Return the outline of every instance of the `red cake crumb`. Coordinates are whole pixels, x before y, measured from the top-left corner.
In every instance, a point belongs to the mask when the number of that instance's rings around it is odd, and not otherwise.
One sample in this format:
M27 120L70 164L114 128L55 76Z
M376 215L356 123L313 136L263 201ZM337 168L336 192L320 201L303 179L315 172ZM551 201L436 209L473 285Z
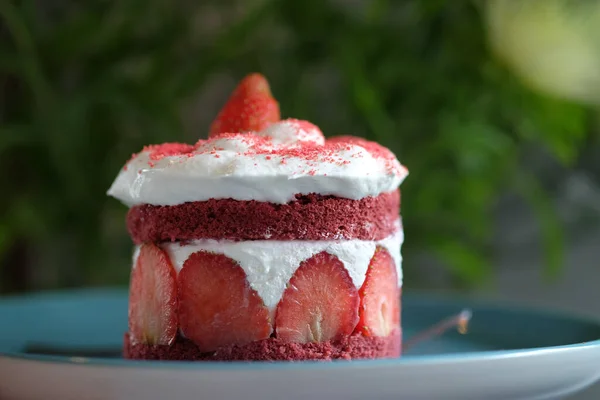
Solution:
M145 146L143 150L149 152L149 159L156 161L168 156L179 155L187 154L193 151L194 147L190 145L181 143L166 143L158 145L153 145Z
M396 158L392 151L376 142L370 141L360 137L345 135L338 136L328 139L327 143L331 145L336 144L343 146L356 145L363 147L370 155L377 159L384 160L387 168L392 173L401 173L405 172L406 168L396 163Z
M223 149L215 146L214 147L214 142L218 140L230 140L234 139L254 149L251 153L255 154L258 149L269 148L272 146L272 138L258 135L253 132L246 132L242 133L220 133L213 136L209 139L205 141L199 141L196 145L195 149L198 154L201 154L214 149L219 150ZM206 146L207 144L213 146Z
M286 158L299 158L309 162L310 169L295 171L295 174L301 174L316 175L316 169L320 163L336 164L341 166L351 163L341 152L351 150L353 146L359 146L363 148L373 157L385 163L385 168L389 174L401 175L407 172L405 167L398 163L394 155L390 150L379 144L359 137L349 136L338 136L326 140L323 146L310 139L310 132L318 131L318 135L322 135L318 127L307 121L291 119L285 121L296 124L300 141L293 147L282 147L274 146L272 138L252 132L236 133L217 133L207 140L200 140L194 145L178 143L168 143L145 146L141 152L149 152L148 167L153 168L156 161L169 156L192 156L202 154L210 154L218 158L217 152L224 149L214 143L219 140L238 140L249 148L245 151L241 151L237 154L250 157L257 156L277 156L281 158L281 163L286 164ZM363 154L355 153L352 158L360 158ZM136 157L139 153L133 155L132 159ZM127 169L128 162L123 169Z
M148 145L143 147L142 152L148 152L151 161L147 164L151 167L154 167L154 162L158 161L165 157L172 156L177 156L188 155L194 150L194 146L188 144L180 143L162 143L164 144ZM131 157L122 169L127 170L129 163L135 159L140 153L134 153Z
M127 227L132 238L135 243L201 239L242 240L339 240L343 239L380 240L393 234L397 230L396 222L399 218L400 204L400 191L396 191L358 200L353 200L314 194L297 196L295 201L283 205L265 202L225 199L186 203L174 206L163 206L143 205L132 207L127 214Z
M222 347L214 352L206 353L201 352L193 342L179 336L172 346L158 345L130 344L129 335L125 333L124 344L124 358L143 360L218 361L293 361L316 360L329 361L339 359L351 360L355 359L399 358L401 351L401 330L396 330L386 337L366 337L359 334L344 337L334 342L308 343L287 343L275 338L271 338L239 346L235 345Z

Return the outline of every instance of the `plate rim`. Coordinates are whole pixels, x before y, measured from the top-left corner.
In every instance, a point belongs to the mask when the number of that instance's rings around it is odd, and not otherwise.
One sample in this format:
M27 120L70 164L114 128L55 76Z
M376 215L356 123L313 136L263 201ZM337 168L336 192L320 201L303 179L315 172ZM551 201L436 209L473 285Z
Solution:
M303 369L376 368L411 365L431 365L464 363L533 357L575 351L596 350L600 351L600 337L595 340L568 344L522 349L476 351L465 353L454 353L431 355L407 355L393 359L364 360L300 361L291 362L287 361L256 362L248 361L206 362L159 360L130 360L96 357L76 357L30 354L0 351L0 360L4 359L70 365L107 367L161 369L214 370L241 371L249 369L271 370L290 369L296 370ZM590 316L542 307L518 305L510 301L495 301L488 299L474 299L459 295L443 295L415 290L408 290L402 295L428 302L441 301L455 305L459 308L463 308L465 302L471 303L473 308L485 308L491 310L536 314L548 317L565 319L596 327L600 332L600 320ZM96 287L37 291L13 295L0 296L0 303L30 301L41 298L85 295L127 295L127 287Z

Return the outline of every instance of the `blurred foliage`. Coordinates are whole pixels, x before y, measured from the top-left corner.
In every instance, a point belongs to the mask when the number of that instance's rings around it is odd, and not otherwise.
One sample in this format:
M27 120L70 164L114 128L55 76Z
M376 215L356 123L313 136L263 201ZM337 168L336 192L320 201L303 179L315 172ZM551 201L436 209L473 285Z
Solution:
M390 147L411 171L403 186L403 217L407 238L404 248L407 277L419 268L409 260L424 252L438 256L462 283L479 284L490 272L491 211L499 194L515 190L531 203L541 224L549 271L561 266L563 239L553 206L534 174L522 165L530 149L542 148L565 164L573 163L588 132L588 114L579 106L536 94L515 80L489 53L482 10L469 0L361 1L173 1L147 0L98 1L0 1L0 83L0 189L0 257L2 261L2 290L23 290L84 285L123 284L128 280L131 245L123 225L126 208L104 194L123 163L144 144L166 141L194 141L207 135L208 126L237 80L253 70L266 74L284 115L312 120L328 135L347 133L365 136Z
M559 97L594 105L600 105L600 0L547 0L543 1L531 0L514 1L510 0L485 0L487 4L485 15L489 40L495 52L526 82L533 87Z

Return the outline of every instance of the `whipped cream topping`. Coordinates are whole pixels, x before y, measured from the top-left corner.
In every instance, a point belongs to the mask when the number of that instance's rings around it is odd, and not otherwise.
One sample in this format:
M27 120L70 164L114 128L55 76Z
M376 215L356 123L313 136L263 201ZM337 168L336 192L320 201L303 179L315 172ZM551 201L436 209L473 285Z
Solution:
M142 204L161 205L177 205L187 202L229 198L237 200L252 200L283 204L294 200L296 194L311 194L332 195L356 200L396 190L408 174L407 170L388 149L375 143L355 137L347 136L325 139L319 128L309 122L289 119L272 124L263 131L233 134L221 134L191 145L172 143L145 147L140 153L134 155L120 172L108 191L108 195L116 198L129 207Z
M177 273L182 269L183 265L190 255L198 251L207 251L225 255L236 261L245 272L250 286L256 291L270 311L273 312L281 298L289 280L301 263L314 255L324 251L337 256L347 270L354 284L357 288L361 287L365 279L368 266L377 246L382 246L389 252L395 262L398 276L398 286L402 287L401 248L404 237L401 227L396 233L380 241L365 241L357 240L335 241L273 241L265 240L236 242L212 240L198 240L186 243L169 242L160 245L167 252ZM136 262L138 251L134 252L134 267Z

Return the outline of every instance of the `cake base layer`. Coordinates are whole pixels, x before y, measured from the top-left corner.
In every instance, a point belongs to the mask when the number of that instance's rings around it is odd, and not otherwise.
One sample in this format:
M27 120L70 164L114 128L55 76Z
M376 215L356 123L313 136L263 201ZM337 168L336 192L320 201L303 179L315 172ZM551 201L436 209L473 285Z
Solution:
M347 336L335 342L307 343L286 343L274 338L267 339L240 346L236 345L221 348L215 352L207 353L200 352L193 342L179 336L172 346L161 345L131 344L128 334L125 334L124 347L124 357L128 359L149 360L223 361L288 361L321 360L328 361L338 359L366 359L395 358L400 356L401 350L401 331L397 330L386 337L367 337L360 335Z
M227 199L193 202L172 206L143 205L132 207L127 214L127 226L133 241L137 244L148 242L182 241L195 239L244 240L381 240L391 235L396 231L400 205L400 191L394 191L377 196L354 200L313 194L297 196L296 201L285 204L276 204L264 202Z

